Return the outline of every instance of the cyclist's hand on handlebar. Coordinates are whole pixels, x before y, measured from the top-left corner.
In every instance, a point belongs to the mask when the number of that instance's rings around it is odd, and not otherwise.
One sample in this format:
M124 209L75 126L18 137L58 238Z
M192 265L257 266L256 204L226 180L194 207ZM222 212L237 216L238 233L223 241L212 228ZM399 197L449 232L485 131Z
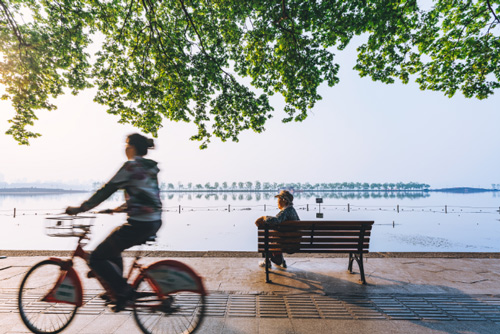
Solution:
M103 214L107 214L120 213L127 211L125 210L127 209L122 206L119 206L119 207L112 209L107 209L98 211L97 213Z
M68 208L67 206L65 213L69 215L75 215L83 211L79 208L81 207L73 207L69 206Z
M127 211L127 204L125 203L113 209L113 212L116 213L122 213Z

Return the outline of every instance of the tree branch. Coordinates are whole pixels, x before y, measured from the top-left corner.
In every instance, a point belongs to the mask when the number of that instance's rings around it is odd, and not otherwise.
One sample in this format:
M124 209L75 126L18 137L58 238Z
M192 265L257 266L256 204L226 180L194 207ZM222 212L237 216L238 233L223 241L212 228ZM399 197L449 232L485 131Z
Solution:
M496 14L491 5L490 0L487 0L487 2L489 9L497 21L500 23L500 19L499 18Z
M131 0L130 3L126 17L124 21L121 30L120 28L120 33L118 39L119 40L121 40L124 29L127 22L132 12L132 6L134 2L135 1Z
M459 44L465 30L470 23L473 22L474 19L485 11L485 10L477 12L472 18L471 18L466 22L461 30L459 37L456 42L455 42L452 50L453 52L453 57L455 57L455 50L457 49L457 45Z
M157 25L153 23L151 19L152 15L154 18L156 15L155 10L154 12L153 5L148 0L142 0L143 5L146 11L146 18L148 19L149 23L148 27L150 31L150 40L152 44L155 37L155 30L158 36L158 42L160 51L165 55L167 55L161 39L162 34L158 30ZM169 58L169 60L174 66L175 71L179 77L179 79L182 78L178 68L178 65L173 59ZM172 38L167 34L165 34L170 40ZM145 2L143 1L148 1L149 7ZM144 57L143 59L143 65L144 63ZM171 40L173 41L175 45L175 41ZM143 69L144 72L144 66Z
M15 35L18 40L19 44L19 46L30 46L30 45L26 43L20 32L16 22L15 21L6 4L1 0L0 1L0 5L6 17L9 22L9 24L13 30Z
M298 44L296 37L296 34L293 28L293 19L292 22L292 29L290 29L286 28L281 25L281 22L290 18L287 11L286 6L285 0L282 0L281 2L282 14L278 21L273 22L277 27L291 35L296 46L297 48Z
M282 12L282 16L280 18L275 24L279 24L282 21L288 19L288 15L287 14L285 0L282 0L281 2Z
M231 75L225 71L224 70L219 64L216 59L215 59L210 55L208 54L206 50L202 39L194 23L185 6L183 0L179 0L180 2L184 13L191 25L200 42L201 51L216 64L219 69L227 76L231 78L231 80L235 80L232 75Z
M202 39L194 23L185 6L183 0L180 0L181 6L184 13L198 38L199 39L202 52L207 56L212 59L212 57L207 53Z
M497 24L494 19L489 26L487 31L485 35L489 35L490 31L493 27L497 25Z

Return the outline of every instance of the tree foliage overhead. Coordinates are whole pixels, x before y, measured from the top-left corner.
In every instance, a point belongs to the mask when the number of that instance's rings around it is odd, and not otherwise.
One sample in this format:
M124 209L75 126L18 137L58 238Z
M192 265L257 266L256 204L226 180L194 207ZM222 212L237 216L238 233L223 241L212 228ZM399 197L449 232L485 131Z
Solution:
M212 135L224 140L236 140L241 131L248 129L261 132L273 111L268 97L276 93L284 96L286 117L283 121L303 121L320 97L316 88L325 81L331 87L339 82L338 69L333 53L342 51L356 35L367 34L368 40L358 48L357 69L361 75L386 83L414 79L422 89L441 91L451 97L459 90L467 97L486 98L500 87L499 50L500 0L435 0L427 9L415 0L244 0L0 0L0 83L7 88L1 99L9 99L17 112L7 133L23 144L40 135L27 129L37 118L35 112L41 109L54 109L53 99L69 89L73 94L90 87L97 87L95 101L106 106L109 113L119 116L122 123L129 123L148 133L156 134L164 119L195 123L199 131L192 137L206 147ZM96 54L88 54L93 41L100 48ZM245 84L248 80L254 89Z

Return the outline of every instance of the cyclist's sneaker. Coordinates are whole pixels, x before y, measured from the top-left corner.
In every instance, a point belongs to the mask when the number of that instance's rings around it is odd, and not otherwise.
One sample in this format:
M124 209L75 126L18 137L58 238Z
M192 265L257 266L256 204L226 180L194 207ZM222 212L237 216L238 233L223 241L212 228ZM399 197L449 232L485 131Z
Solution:
M109 304L110 307L112 311L116 313L121 311L129 307L132 307L134 304L134 300L128 299L120 299L122 300L117 300L115 304Z
M127 295L118 297L118 298L115 303L110 304L111 308L112 311L116 313L121 311L127 308L127 307L131 307L134 305L135 297L135 292L136 291L132 290Z
M98 297L106 302L110 302L111 300L110 296L105 292L104 292L100 294L99 293Z
M266 266L266 262L264 259L263 261L259 261L258 266L259 264L259 267L265 268ZM268 268L271 268L271 263L269 262Z

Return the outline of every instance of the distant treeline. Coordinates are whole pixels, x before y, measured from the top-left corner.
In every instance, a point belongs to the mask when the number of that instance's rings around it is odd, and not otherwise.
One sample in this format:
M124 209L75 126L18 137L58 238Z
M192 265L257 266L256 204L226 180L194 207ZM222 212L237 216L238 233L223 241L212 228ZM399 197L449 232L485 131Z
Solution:
M326 199L377 199L381 198L386 199L416 199L430 197L430 192L414 191L373 191L341 192L340 191L322 192L306 191L308 192L294 192L295 199L313 199L319 197ZM213 192L209 191L199 192L188 192L166 192L162 193L161 198L171 200L175 198L181 198L189 200L196 199L206 199L227 201L230 200L234 201L273 200L275 193L265 191L253 192Z
M170 183L161 183L161 191L276 191L282 189L292 189L295 191L424 191L429 190L430 185L422 183L412 182L405 183L401 182L395 183L363 183L359 182L315 183L288 183L264 182L258 181L252 182L249 181L245 182L219 182L200 184L190 183L184 184L180 182L176 184Z
M431 191L441 192L460 193L472 193L489 192L493 191L497 193L500 189L496 188L489 189L481 188L460 187L454 187L456 188L449 188L435 189Z

